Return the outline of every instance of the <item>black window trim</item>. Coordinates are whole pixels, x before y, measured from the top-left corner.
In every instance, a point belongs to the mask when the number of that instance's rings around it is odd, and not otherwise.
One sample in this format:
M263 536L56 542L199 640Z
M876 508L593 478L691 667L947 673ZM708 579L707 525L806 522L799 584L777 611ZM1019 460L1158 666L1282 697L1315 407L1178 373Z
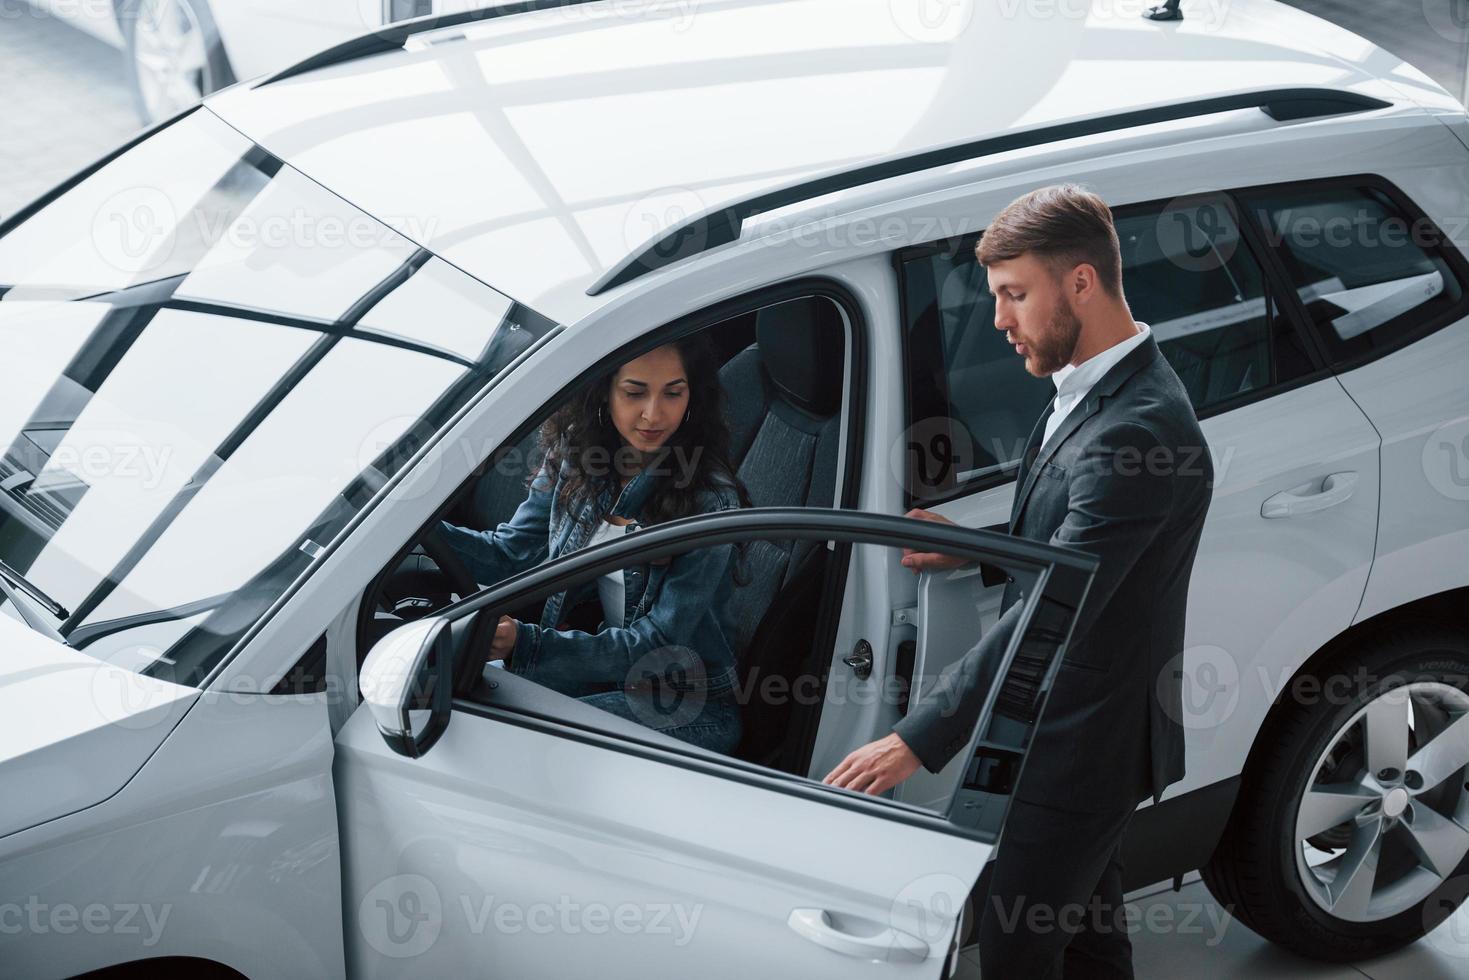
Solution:
M846 424L843 467L839 474L840 497L833 502L838 509L856 509L859 500L865 434L867 429L869 352L871 343L862 306L847 285L827 276L805 276L756 288L667 322L606 355L560 388L533 411L471 473L380 570L361 594L354 640L357 666L365 655L364 642L374 607L367 601L429 531L441 521L478 480L516 446L564 399L566 393L594 380L610 365L632 359L678 338L698 333L732 318L784 302L809 298L824 298L839 306L848 324L848 353ZM836 543L822 588L819 617L815 626L813 651L833 651L843 612L841 604L851 563L851 545ZM792 721L792 736L798 739L798 757L809 761L818 734L820 712L829 678L832 657L820 658L818 691L813 704Z

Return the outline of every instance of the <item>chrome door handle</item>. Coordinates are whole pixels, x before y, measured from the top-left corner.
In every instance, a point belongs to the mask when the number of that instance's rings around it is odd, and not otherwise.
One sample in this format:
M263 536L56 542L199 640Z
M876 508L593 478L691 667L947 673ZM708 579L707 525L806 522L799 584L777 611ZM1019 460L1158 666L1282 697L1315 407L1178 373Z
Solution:
M1269 519L1288 517L1320 511L1344 502L1352 496L1358 483L1358 475L1355 470L1327 475L1319 486L1313 481L1276 494L1265 500L1261 508L1261 517Z
M826 910L810 908L792 910L788 918L788 925L802 937L836 953L861 959L894 962L918 962L928 958L929 948L926 942L907 933L888 927L869 935L855 935L835 926Z

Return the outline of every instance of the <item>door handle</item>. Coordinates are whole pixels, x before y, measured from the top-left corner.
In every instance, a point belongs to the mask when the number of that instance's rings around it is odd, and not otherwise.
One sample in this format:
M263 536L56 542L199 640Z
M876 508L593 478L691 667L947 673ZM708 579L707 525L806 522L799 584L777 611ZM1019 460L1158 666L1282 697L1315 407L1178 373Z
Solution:
M1327 475L1318 487L1314 481L1277 493L1264 501L1261 508L1261 517L1269 519L1288 517L1319 511L1343 503L1353 495L1358 482L1358 475L1355 470Z
M792 910L788 918L788 926L804 938L836 953L861 959L895 962L918 962L928 958L929 946L923 940L904 932L888 927L869 935L856 935L837 927L826 910L810 908Z

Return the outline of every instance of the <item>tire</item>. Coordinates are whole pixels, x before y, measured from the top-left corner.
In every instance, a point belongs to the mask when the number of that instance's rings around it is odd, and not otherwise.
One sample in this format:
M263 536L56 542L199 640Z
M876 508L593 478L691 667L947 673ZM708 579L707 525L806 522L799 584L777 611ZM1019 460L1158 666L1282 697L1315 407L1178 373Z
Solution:
M145 126L165 119L209 94L234 83L235 79L207 0L116 0L118 21L125 43L128 79L135 109ZM176 46L164 42L172 39L181 42Z
M1469 888L1469 854L1458 853L1458 829L1434 819L1448 813L1460 827L1469 827L1469 797L1465 768L1444 769L1469 751L1469 643L1460 632L1427 623L1387 627L1364 637L1320 674L1321 685L1297 684L1261 730L1224 836L1201 875L1214 897L1245 925L1275 944L1317 961L1348 962L1379 955L1412 943L1443 921L1462 903ZM1423 775L1406 764L1395 779L1392 766L1368 768L1368 752L1374 764L1411 754L1458 719L1463 721L1439 747L1457 746L1441 767L1425 755L1414 758ZM1405 751L1393 743L1398 719L1409 729ZM1305 795L1309 785L1337 784L1338 793ZM1307 837L1306 833L1345 812L1347 818ZM1340 877L1365 853L1361 874ZM1432 859L1413 842L1433 840ZM1365 842L1378 840L1375 857Z

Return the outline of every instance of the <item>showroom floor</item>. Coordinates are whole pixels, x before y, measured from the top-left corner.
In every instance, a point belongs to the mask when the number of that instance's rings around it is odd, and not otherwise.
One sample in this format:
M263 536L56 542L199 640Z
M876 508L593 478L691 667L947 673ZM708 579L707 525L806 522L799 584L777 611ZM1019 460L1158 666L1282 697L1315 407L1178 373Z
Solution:
M0 218L5 217L141 130L124 80L125 62L120 51L53 18L18 11L12 2L0 20L0 92L5 93L0 132Z
M1214 980L1360 980L1460 980L1469 975L1469 904L1420 942L1399 952L1354 966L1325 964L1302 959L1269 944L1239 923L1226 918L1197 876L1177 894L1166 886L1132 898L1139 911L1129 919L1143 925L1154 923L1155 929L1141 928L1132 935L1135 971L1138 980L1169 980L1204 977ZM958 974L959 980L976 980L980 975L977 955L969 949Z

